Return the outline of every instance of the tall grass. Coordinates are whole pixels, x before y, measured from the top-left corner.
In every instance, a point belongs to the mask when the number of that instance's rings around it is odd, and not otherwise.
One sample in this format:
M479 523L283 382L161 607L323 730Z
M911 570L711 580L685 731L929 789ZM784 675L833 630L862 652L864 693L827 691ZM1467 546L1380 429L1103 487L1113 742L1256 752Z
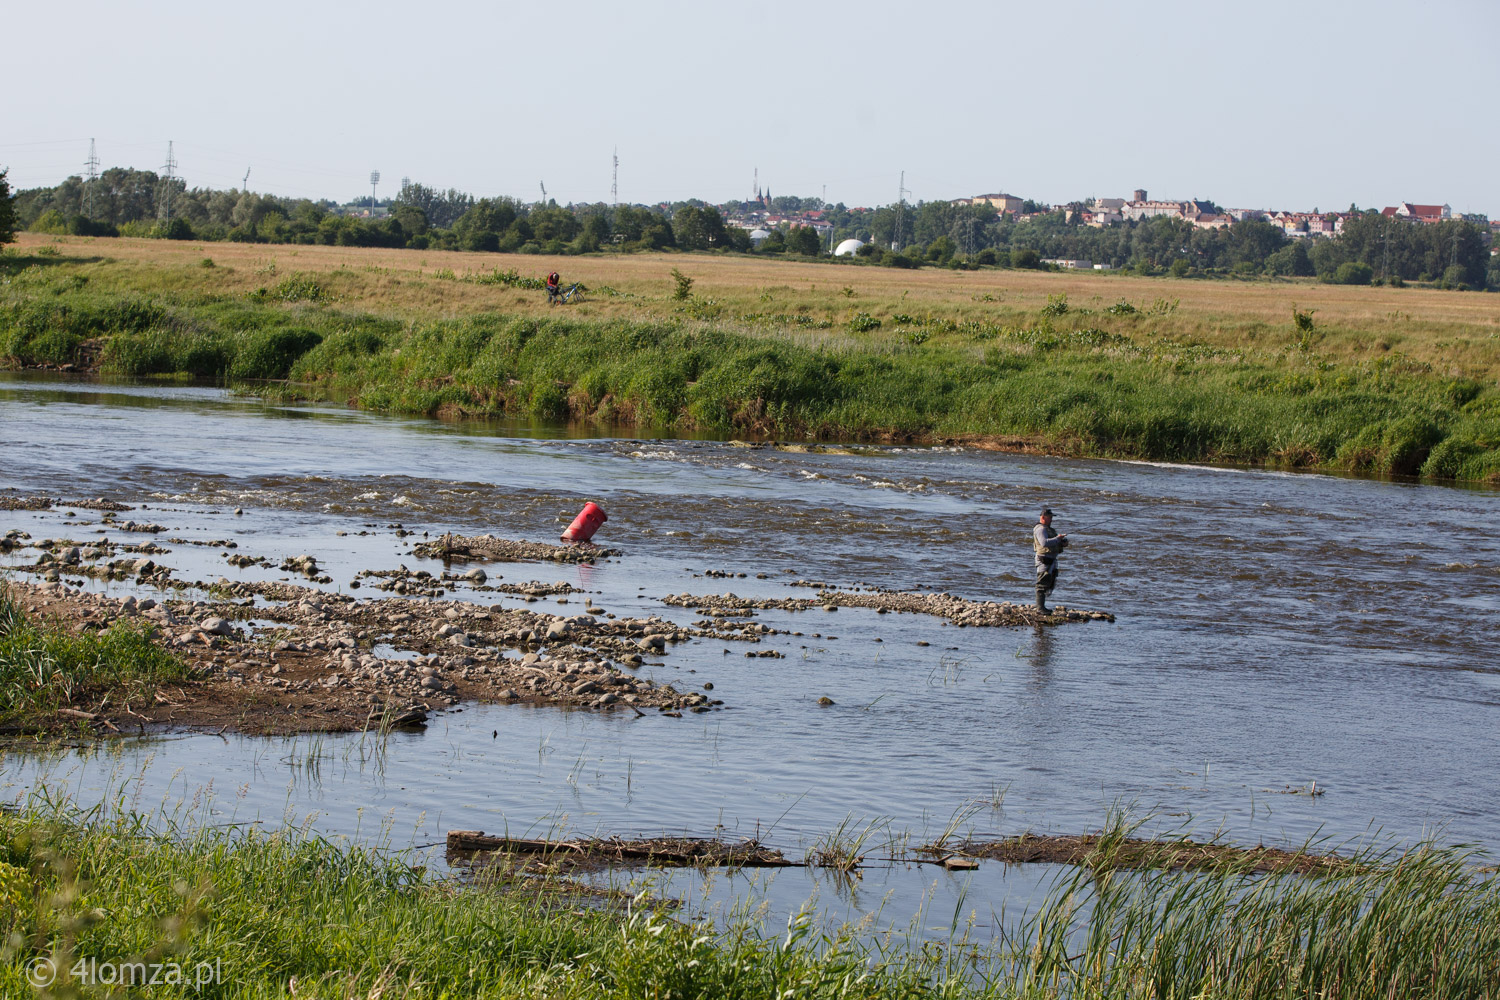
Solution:
M0 996L27 996L25 964L45 956L65 970L81 957L106 962L220 962L222 983L150 993L154 996L257 997L777 997L1214 998L1220 1000L1500 997L1500 882L1466 851L1425 846L1373 858L1333 876L1256 876L1231 867L1212 873L1125 873L1096 865L1060 877L1031 915L1008 925L993 949L960 937L944 942L870 941L859 928L821 929L809 912L798 913L782 936L746 919L718 926L670 915L640 898L626 906L597 906L520 875L478 883L446 882L381 840L372 846L338 845L296 828L272 833L149 821L114 805L83 810L38 795L0 820Z
M1035 996L1273 998L1476 998L1500 996L1500 879L1476 867L1471 851L1422 845L1402 855L1366 859L1341 873L1321 876L1257 875L1231 869L1201 876L1159 870L1131 874L1083 869L1054 888L1042 910L1024 926L1020 937L1026 943L1012 982L1023 994Z
M805 919L783 940L741 928L728 933L664 915L653 907L608 910L524 885L463 887L439 880L408 858L373 849L338 845L296 830L267 835L206 828L160 835L135 816L32 808L17 816L0 816L0 873L20 904L0 912L0 996L31 996L23 979L25 963L45 956L67 970L81 957L116 962L220 963L225 981L204 988L154 991L151 996L302 997L817 997L940 996L954 991L931 983L932 959L905 955L885 962L838 934L820 938Z
M37 716L108 693L119 696L147 696L160 684L187 678L186 665L153 643L146 627L122 620L101 633L73 633L59 625L40 623L27 616L9 588L0 583L0 724L22 724L36 720Z

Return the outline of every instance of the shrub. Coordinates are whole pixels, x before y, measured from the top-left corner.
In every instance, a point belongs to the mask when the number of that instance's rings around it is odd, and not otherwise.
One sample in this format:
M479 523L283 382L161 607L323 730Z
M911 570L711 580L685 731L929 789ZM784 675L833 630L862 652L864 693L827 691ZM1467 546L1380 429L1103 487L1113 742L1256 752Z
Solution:
M1339 265L1333 275L1332 283L1343 285L1370 285L1373 277L1373 269L1370 265L1356 261L1350 261Z
M882 324L881 320L865 312L858 312L849 320L848 327L852 332L866 332L880 328Z
M234 378L257 379L274 379L285 378L295 361L322 341L321 335L312 330L294 329L263 331L248 335L243 340L230 366L229 375Z
M675 285L673 296L674 300L685 301L690 298L694 279L686 275L674 267L671 272Z
M1035 269L1039 267L1041 262L1040 253L1033 249L1023 248L1010 251L1010 266L1016 268Z
M28 228L29 232L54 235L65 235L68 231L68 223L64 216L56 209L48 209L39 215Z
M1464 266L1455 264L1445 270L1440 283L1440 288L1462 291L1466 291L1470 288L1467 283L1467 271Z

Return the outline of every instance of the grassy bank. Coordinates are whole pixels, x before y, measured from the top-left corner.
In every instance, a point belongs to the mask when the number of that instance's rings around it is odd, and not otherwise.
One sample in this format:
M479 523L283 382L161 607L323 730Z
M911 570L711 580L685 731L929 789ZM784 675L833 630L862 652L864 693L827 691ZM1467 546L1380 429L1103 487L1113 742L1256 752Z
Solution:
M183 663L153 643L146 627L128 622L117 622L105 630L74 632L58 624L39 621L27 615L10 590L0 582L0 726L32 725L73 704L94 703L107 695L117 702L151 697L159 685L186 679L188 670Z
M274 391L342 399L367 408L455 417L506 414L709 433L849 440L970 441L1068 454L1316 468L1500 483L1500 297L1472 294L1262 283L1244 286L1104 276L969 272L900 273L850 266L697 256L569 259L568 266L592 290L585 304L549 310L526 278L554 266L549 258L495 255L492 271L459 273L440 253L309 248L137 246L137 241L101 240L38 244L5 264L10 276L0 296L0 354L15 364L80 364L123 375L181 374L228 379L291 379L296 385ZM694 279L685 297L677 298L672 267Z
M1500 885L1462 852L1423 847L1324 878L1255 875L1235 866L1204 874L1115 872L1105 858L1056 882L1036 914L1011 926L1002 944L977 951L960 940L908 949L901 941L868 944L854 931L823 931L804 916L782 933L745 924L714 927L657 909L587 903L542 880L510 875L482 885L445 882L403 855L330 843L295 830L274 834L180 827L158 834L141 817L97 809L83 813L35 799L17 814L0 815L0 990L6 997L32 995L25 979L28 964L44 958L61 970L119 963L177 963L191 974L202 963L219 971L219 981L151 990L150 996L255 997L929 997L1153 997L1278 998L1494 997L1500 994ZM108 995L61 981L42 996Z

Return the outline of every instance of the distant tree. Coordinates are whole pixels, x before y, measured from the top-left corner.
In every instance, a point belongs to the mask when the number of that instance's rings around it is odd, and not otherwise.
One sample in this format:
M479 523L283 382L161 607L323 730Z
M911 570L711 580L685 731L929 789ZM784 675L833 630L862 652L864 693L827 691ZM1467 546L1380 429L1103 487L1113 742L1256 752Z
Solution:
M1281 227L1259 220L1245 219L1234 223L1228 230L1229 264L1250 263L1259 268L1264 266L1271 255L1282 248L1289 239Z
M193 230L187 220L180 216L173 218L159 230L159 235L164 238L174 240L190 240L194 238Z
M708 249L707 234L704 223L702 210L693 205L687 205L675 211L672 217L672 230L676 246L683 249Z
M7 169L0 170L0 243L12 242L15 238L16 222L15 199L10 187Z
M931 241L926 248L925 256L927 260L946 263L953 258L957 249L952 239L946 235L942 235Z
M1010 263L1012 267L1017 268L1035 269L1039 267L1041 262L1041 256L1038 251L1028 248L1012 250Z
M1272 274L1284 276L1312 276L1315 271L1304 240L1290 240L1286 245L1267 256L1266 269Z
M792 229L786 242L790 252L811 256L817 256L821 251L821 241L815 229L810 226L802 226Z
M781 230L777 229L771 231L768 237L762 241L758 249L761 253L784 253L787 249L787 244L785 236Z

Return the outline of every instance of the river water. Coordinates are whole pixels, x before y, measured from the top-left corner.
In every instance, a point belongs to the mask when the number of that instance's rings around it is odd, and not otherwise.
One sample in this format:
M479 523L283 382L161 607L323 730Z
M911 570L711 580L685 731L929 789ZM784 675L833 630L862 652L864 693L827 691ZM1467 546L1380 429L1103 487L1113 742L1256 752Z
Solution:
M1494 491L1328 477L921 448L794 450L706 441L580 437L558 428L404 419L323 406L274 406L207 387L112 384L0 375L0 489L72 498L103 496L147 507L125 516L169 525L173 538L235 538L242 552L272 559L311 552L343 588L359 569L414 565L408 543L444 531L547 540L590 498L610 513L600 538L626 555L594 566L492 566L508 581L567 579L613 613L696 617L657 600L673 592L809 597L794 578L1022 601L1031 599L1030 527L1045 504L1073 536L1054 603L1113 612L1118 621L1036 629L958 629L933 618L866 611L762 612L760 622L805 633L765 639L785 659L744 659L742 647L700 640L675 648L653 675L690 689L711 681L726 710L678 719L512 706L468 706L380 749L360 735L281 740L193 734L0 760L0 799L39 789L223 822L308 823L321 833L425 846L453 828L529 834L753 836L796 857L834 830L865 832L872 865L854 883L797 868L770 875L657 876L657 887L712 913L751 897L779 916L810 900L834 920L878 912L881 923L941 935L961 910L983 935L1004 907L1024 906L1053 872L989 864L964 875L875 859L950 832L986 836L1097 830L1113 807L1151 816L1147 828L1182 828L1242 845L1438 840L1500 846L1500 556ZM82 538L99 527L95 512L0 512L0 529ZM216 549L181 544L163 558L185 579L281 574L228 568Z

